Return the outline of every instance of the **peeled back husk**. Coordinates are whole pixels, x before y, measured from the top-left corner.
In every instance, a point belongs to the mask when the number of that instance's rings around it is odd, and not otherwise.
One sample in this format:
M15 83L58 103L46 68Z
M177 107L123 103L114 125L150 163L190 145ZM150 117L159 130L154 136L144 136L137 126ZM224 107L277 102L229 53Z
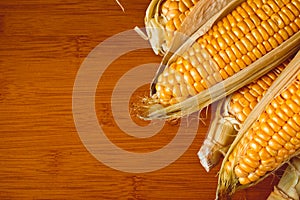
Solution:
M238 131L238 124L239 122L232 118L227 118L222 115L224 111L224 105L228 104L229 97L219 101L215 103L216 104L216 110L214 113L213 120L209 126L209 130L205 139L198 153L198 156L201 164L207 172L218 163L221 157L225 155L230 145L233 141Z
M229 168L225 169L225 164L228 161L231 154L244 135L251 127L257 119L265 110L266 106L292 83L300 73L300 51L294 58L286 67L272 85L261 100L256 106L247 118L244 123L237 135L237 136L230 147L223 160L220 171L219 170L218 186L216 194L216 199L226 199L232 195L238 190L250 187L258 183L279 168L288 161L291 157L296 156L300 153L300 149L296 150L294 154L289 158L284 160L273 170L268 172L257 180L248 184L243 185L239 184L239 183L233 169L236 163L238 163L239 158L238 153L235 157L234 163L229 167L231 167L229 172Z

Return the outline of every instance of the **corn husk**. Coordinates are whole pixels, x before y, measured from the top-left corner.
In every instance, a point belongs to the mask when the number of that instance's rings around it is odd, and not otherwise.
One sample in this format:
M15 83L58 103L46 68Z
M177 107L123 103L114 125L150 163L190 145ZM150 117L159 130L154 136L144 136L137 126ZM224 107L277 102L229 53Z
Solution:
M243 125L237 135L237 136L233 142L223 160L219 173L218 186L216 194L216 199L226 199L232 195L238 190L253 186L254 185L261 181L273 172L269 172L267 173L257 181L249 184L244 185L240 185L233 171L233 165L231 171L227 175L225 171L224 166L228 159L230 154L246 132L248 131L251 126L257 119L264 110L267 105L289 85L294 81L296 77L300 72L300 51L294 58L286 67L272 85L266 93L261 100L252 111L245 121ZM285 162L289 162L287 160L281 163L274 171L283 165ZM300 150L297 150L293 156L300 154ZM238 162L238 155L235 162Z
M227 151L234 139L237 133L239 128L240 122L233 118L228 115L230 114L222 114L228 112L226 109L229 101L230 101L230 96L229 98L223 99L215 103L217 107L214 113L213 120L210 125L208 130L209 130L205 139L198 153L198 156L201 164L205 169L208 172L218 163L222 156L226 156L225 155Z
M289 57L299 49L300 37L300 31L294 34L294 35L267 54L232 76L222 81L192 97L189 98L182 102L172 105L164 107L154 104L152 108L150 106L145 113L141 113L141 118L147 120L169 118L179 118L201 110L210 104L221 99L263 75L275 67ZM236 6L241 4L245 0L235 0L226 5L221 11L214 15L193 34L172 56L166 55L161 64L150 86L150 96L154 96L156 92L155 87L158 77L169 64L173 62L189 48L197 39L208 31L214 24L218 20L225 16L235 8Z
M173 35L173 37L168 37L167 31L165 28L166 19L164 19L159 10L164 0L152 0L147 8L144 20L148 39L155 54L160 55L164 55L168 52L175 52L182 44L185 41L200 27L209 19L218 12L226 5L232 0L200 0L194 7L189 14L183 21L180 28Z
M273 191L271 193L267 199L268 200L299 200L300 192L300 157L296 156L291 159L288 163L289 164L280 180L277 186L275 186Z

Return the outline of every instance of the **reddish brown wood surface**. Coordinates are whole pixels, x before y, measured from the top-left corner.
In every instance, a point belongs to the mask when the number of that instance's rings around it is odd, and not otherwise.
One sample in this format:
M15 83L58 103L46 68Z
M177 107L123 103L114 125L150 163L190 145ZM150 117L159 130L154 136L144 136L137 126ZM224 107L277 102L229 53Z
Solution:
M142 200L155 199L214 199L217 182L218 166L207 174L199 163L197 153L204 139L209 123L210 111L205 125L201 123L194 141L180 158L164 168L148 173L129 173L113 169L101 163L90 154L82 143L76 130L72 110L72 92L76 75L82 63L89 53L99 44L106 39L118 33L131 29L135 26L143 27L143 19L149 0L120 0L126 11L124 14L120 8L114 0L99 1L93 0L54 0L50 1L30 0L1 0L0 5L0 199L138 199ZM118 128L111 114L111 95L115 84L124 73L138 65L154 62L159 62L161 58L154 55L150 49L145 49L130 52L122 56L111 64L101 79L101 88L97 88L96 103L96 109L99 122L112 142L116 145L130 152L141 153L150 152L162 148L174 138L178 125L166 124L164 129L158 134L148 139L136 139L125 134ZM277 181L277 177L271 176L253 188L237 192L233 199L250 199L261 200L265 199ZM131 102L137 101L139 97L149 93L148 86L143 86L131 97ZM138 119L133 119L139 124L146 124Z

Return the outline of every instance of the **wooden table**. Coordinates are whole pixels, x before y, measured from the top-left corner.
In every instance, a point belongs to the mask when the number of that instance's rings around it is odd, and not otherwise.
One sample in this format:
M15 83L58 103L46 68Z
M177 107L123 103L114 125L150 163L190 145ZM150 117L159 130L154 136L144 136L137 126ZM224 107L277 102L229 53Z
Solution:
M132 172L125 172L121 169L113 169L94 157L83 143L77 130L72 104L73 85L85 59L97 45L116 34L133 29L136 26L143 27L143 19L149 0L120 0L125 10L124 13L114 0L97 1L93 0L54 0L50 1L28 0L1 0L0 5L0 148L0 199L143 199L214 199L217 181L218 166L208 173L203 169L198 160L197 153L205 137L210 119L210 111L204 123L200 122L194 139L183 154L178 159L163 167L148 172L134 173L135 169L131 168ZM102 75L95 94L95 111L102 129L113 144L130 153L137 153L141 155L161 149L173 141L179 127L176 123L167 123L161 132L150 138L137 138L130 136L120 129L112 114L111 99L115 85L128 71L139 65L150 63L159 63L160 59L148 48L128 52L113 61ZM253 188L237 192L233 199L249 199L264 200L278 180L275 176L271 176ZM138 101L140 96L148 95L148 84L139 87L132 95L130 105ZM133 121L141 125L148 124L132 116ZM148 168L154 160L149 161L141 159ZM115 51L107 51L106 55L115 54ZM119 160L126 165L127 159ZM116 50L123 45L118 42ZM170 156L166 154L166 159Z

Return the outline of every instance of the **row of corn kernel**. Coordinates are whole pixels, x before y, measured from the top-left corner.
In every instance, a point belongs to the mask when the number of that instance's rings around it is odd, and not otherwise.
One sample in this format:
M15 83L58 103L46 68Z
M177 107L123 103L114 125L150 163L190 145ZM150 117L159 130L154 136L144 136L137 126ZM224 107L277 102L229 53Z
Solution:
M222 72L223 78L230 76L246 66L250 64L260 57L279 45L290 36L299 30L300 26L299 11L297 7L299 3L297 0L293 0L285 5L279 1L275 2L271 0L264 4L260 1L256 2L258 4L253 4L251 0L243 3L235 10L220 21L204 37L200 39L200 43L205 46L218 64ZM276 9L278 13L272 11L270 7L274 7L276 6L280 6L281 10Z
M219 73L216 65L211 58L209 54L205 49L201 48L199 44L195 43L189 51L183 54L183 56L178 58L175 62L165 69L159 77L156 85L156 89L158 97L161 103L166 105L170 104L174 104L182 101L189 96L193 96L219 81L223 80L222 79ZM206 77L205 79L202 77Z
M267 90L273 82L278 76L281 72L284 69L285 65L281 65L276 68L260 78L236 92L231 96L228 108L228 113L232 116L233 116L242 123L244 122L247 117L266 92Z

